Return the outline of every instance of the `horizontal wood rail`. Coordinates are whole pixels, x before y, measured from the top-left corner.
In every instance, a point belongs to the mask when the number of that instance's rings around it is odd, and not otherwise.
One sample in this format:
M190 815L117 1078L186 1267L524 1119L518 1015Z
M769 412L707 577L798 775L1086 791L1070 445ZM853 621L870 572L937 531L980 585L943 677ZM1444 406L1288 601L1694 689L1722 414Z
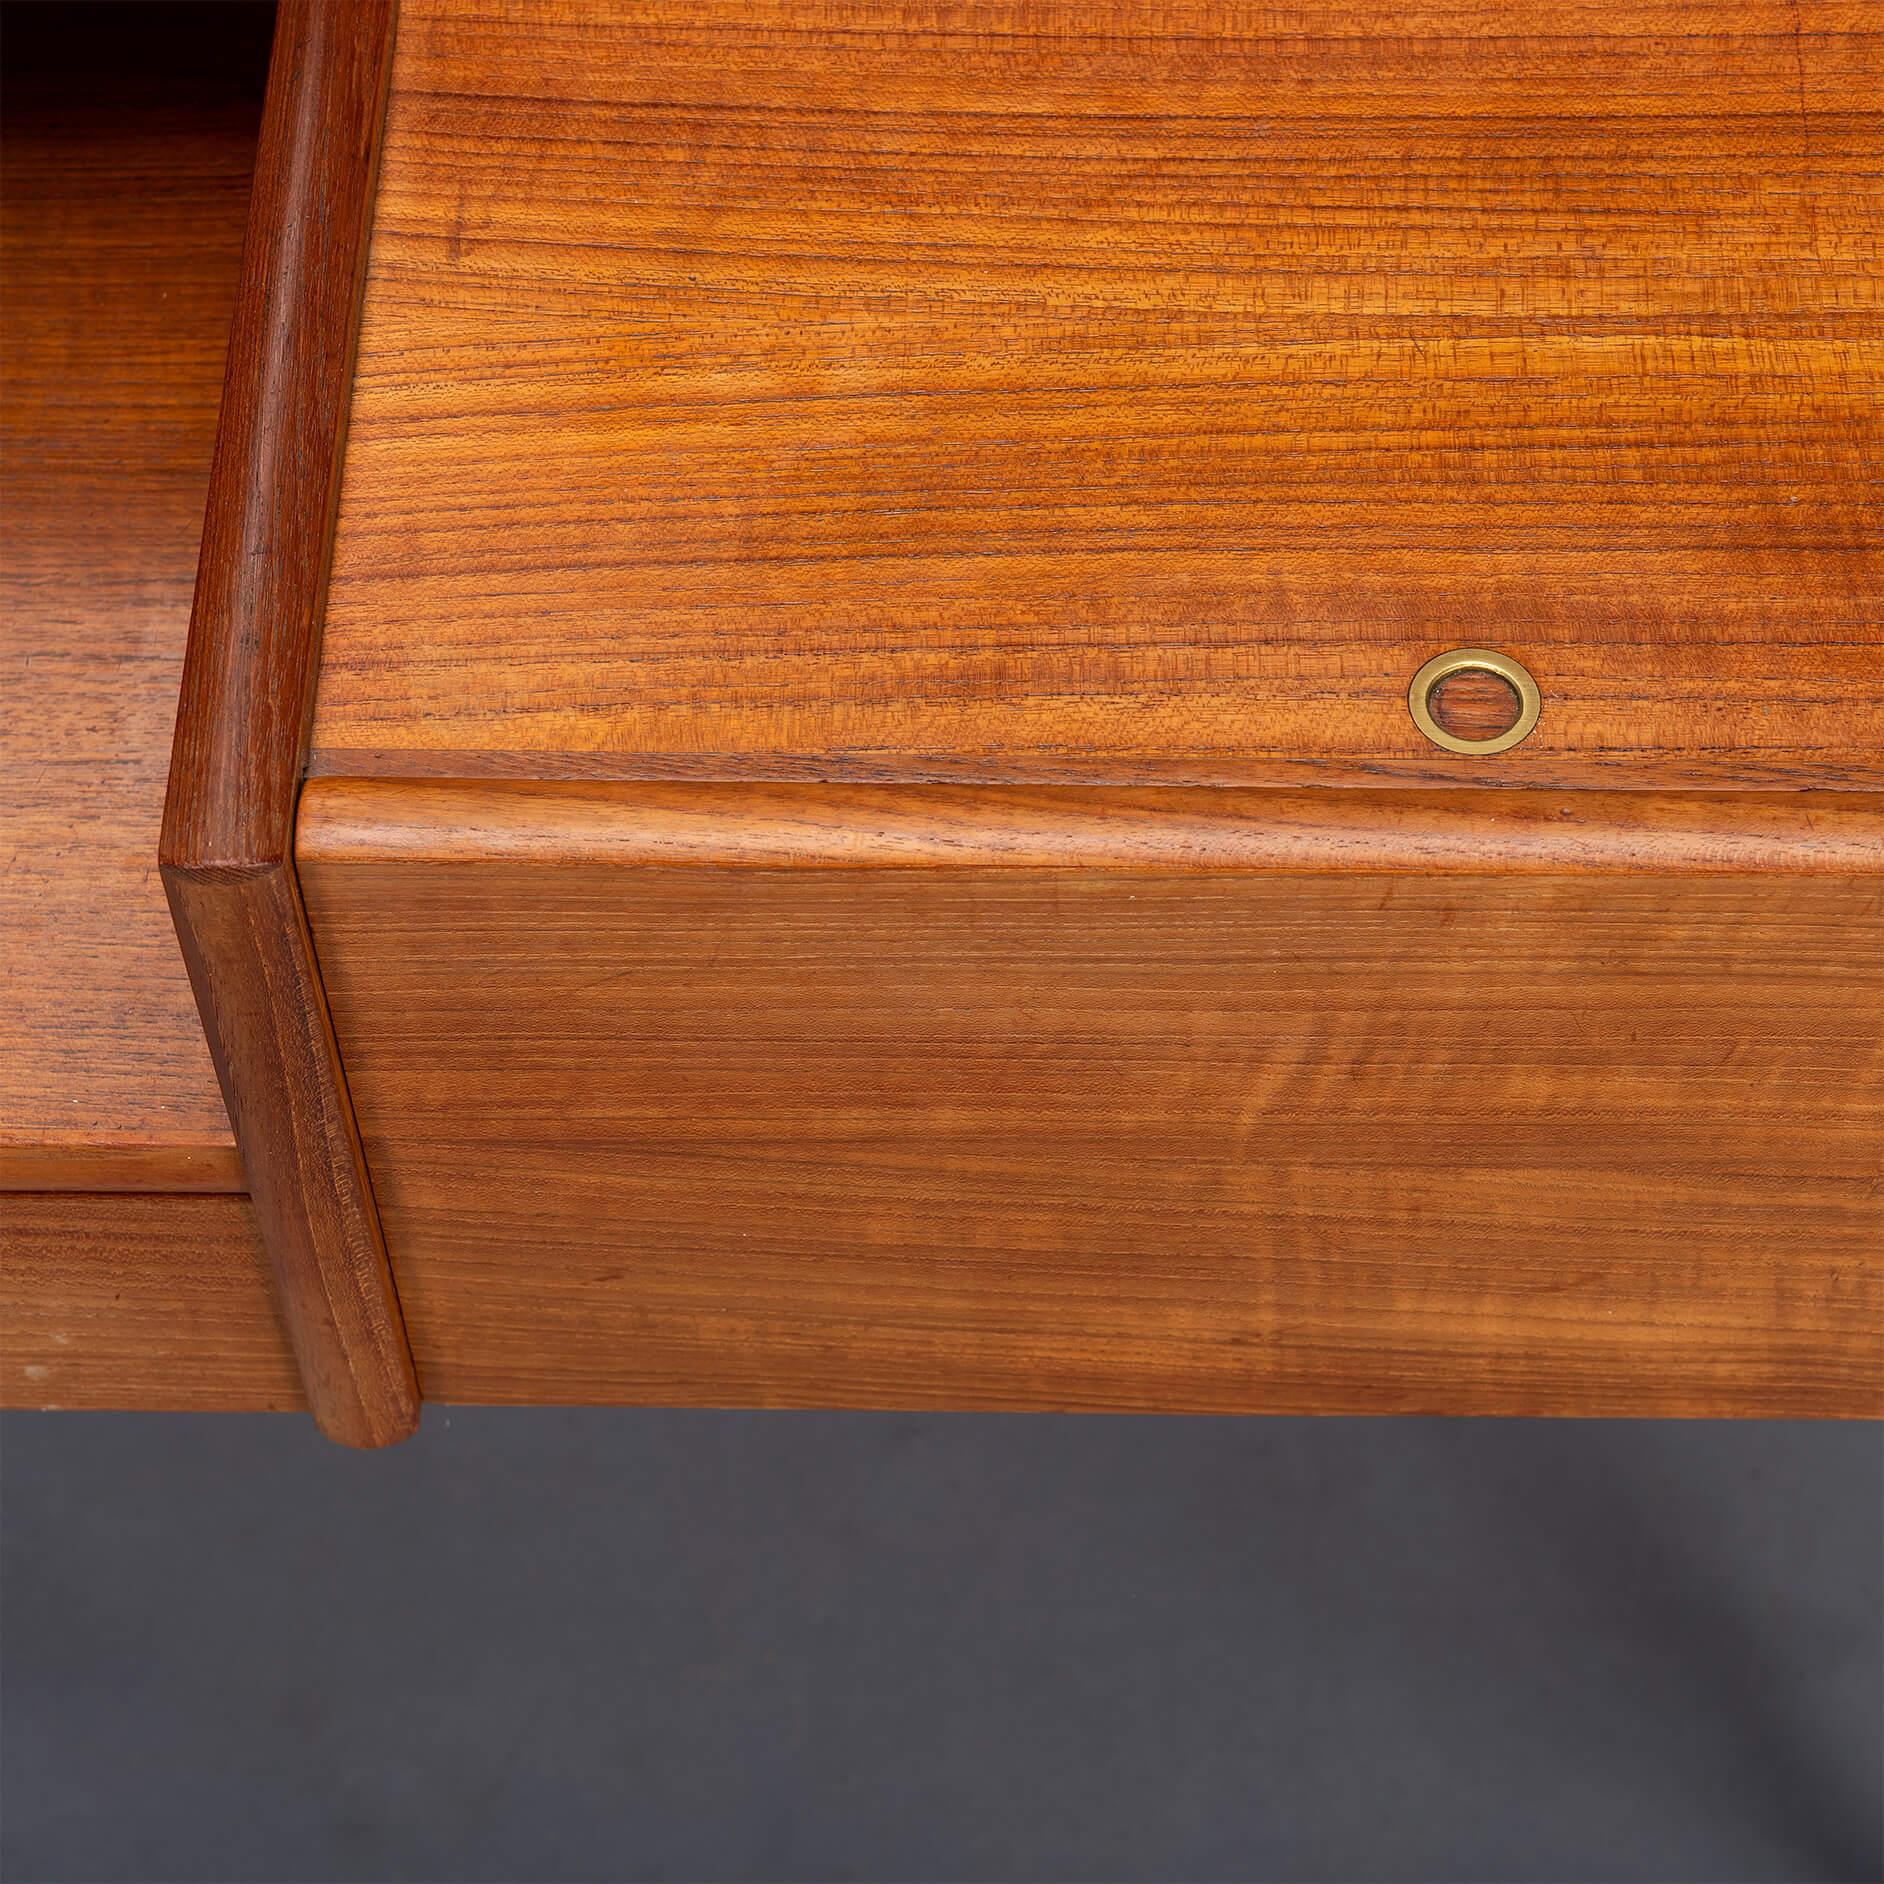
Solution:
M1750 794L1054 788L312 779L304 792L297 841L302 853L330 861L504 861L877 868L1054 868L1076 865L1159 869L1504 872L1770 871L1813 874L1877 871L1884 856L1884 796L1838 792Z

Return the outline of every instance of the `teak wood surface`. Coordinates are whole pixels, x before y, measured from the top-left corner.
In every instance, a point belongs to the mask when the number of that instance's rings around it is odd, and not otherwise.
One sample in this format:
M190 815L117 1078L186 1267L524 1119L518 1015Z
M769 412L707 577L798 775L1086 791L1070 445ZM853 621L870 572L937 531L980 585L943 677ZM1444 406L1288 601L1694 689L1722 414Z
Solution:
M1858 4L1424 0L1409 8L643 0L493 9L405 0L394 60L299 837L300 872L426 1392L449 1399L1473 1412L1852 1413L1884 1407L1879 806L1884 744L1877 495L1881 23ZM1497 758L1440 752L1410 721L1407 683L1431 655L1464 644L1515 655L1542 690L1537 730ZM1465 686L1462 728L1498 704Z
M317 773L1764 787L1884 782L1878 233L1884 219L1884 23L1873 0L1414 0L1300 0L1260 9L1175 1L546 0L518 10L407 0L401 13L313 737ZM1529 665L1545 697L1538 730L1494 760L1441 753L1410 725L1403 693L1426 657L1458 644L1495 646Z
M306 1405L296 1365L271 1296L266 1261L248 1199L238 1195L0 1193L0 1405L12 1407L224 1411L289 1410Z
M157 874L158 829L266 67L271 9L219 5L8 9L0 125L0 275L4 275L4 393L0 403L0 1019L0 1190L241 1190L245 1181Z
M507 9L389 0L287 0L272 73L165 822L163 865L308 1403L329 1433L372 1444L411 1430L419 1388L445 1399L1384 1411L1831 1414L1884 1411L1884 960L1876 787L1884 782L1878 514L1881 23L1860 0L1649 0L1621 15L1574 0L1219 5L560 0ZM1414 669L1459 643L1518 656L1543 690L1538 729L1497 759L1439 752L1405 711ZM127 1271L69 1195L5 1200L44 1274L110 1290ZM206 1394L275 1394L279 1353L234 1309ZM239 1292L250 1221L241 1198L194 1197L221 1255L189 1287ZM157 1200L97 1198L102 1238ZM1498 705L1462 686L1460 727Z
M1664 796L1634 835L1623 805L1529 804L1529 794L1159 792L314 782L303 801L298 860L426 1394L443 1400L1248 1411L1822 1415L1884 1412L1884 901L1874 869L1884 806L1850 797L1776 871L1754 844L1723 868L1719 802Z
M392 28L391 0L284 0L280 7L206 515L162 834L161 868L311 1410L329 1435L362 1446L399 1439L415 1427L419 1406L409 1352L294 875L291 828L302 775Z
M553 872L571 863L690 867L950 868L958 864L1051 869L1092 864L1160 870L1358 871L1447 874L1636 872L1663 879L1699 874L1835 875L1877 879L1884 868L1884 795L1847 793L1658 794L1582 792L1482 794L1241 789L792 785L317 779L304 796L296 844L318 863L522 864Z

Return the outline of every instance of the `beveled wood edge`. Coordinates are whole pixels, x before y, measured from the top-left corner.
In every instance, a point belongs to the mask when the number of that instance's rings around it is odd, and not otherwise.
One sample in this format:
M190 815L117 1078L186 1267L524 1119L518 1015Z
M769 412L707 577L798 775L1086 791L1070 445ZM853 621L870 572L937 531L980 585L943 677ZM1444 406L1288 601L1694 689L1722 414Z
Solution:
M507 862L558 865L1037 869L1087 867L1171 870L1590 873L1594 872L1856 874L1884 872L1884 794L1515 792L1058 788L376 780L325 778L307 782L297 827L297 854L308 864Z
M394 37L394 0L281 0L211 478L160 848L162 875L253 1199L282 1314L315 1420L330 1437L355 1445L387 1444L414 1431L420 1410L416 1377L294 871L292 832L309 731L376 171Z

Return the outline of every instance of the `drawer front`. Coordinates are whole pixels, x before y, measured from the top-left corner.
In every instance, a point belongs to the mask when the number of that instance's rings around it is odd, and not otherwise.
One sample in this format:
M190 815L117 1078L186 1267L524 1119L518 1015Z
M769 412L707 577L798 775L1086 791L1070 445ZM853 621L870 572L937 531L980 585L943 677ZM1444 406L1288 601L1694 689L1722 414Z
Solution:
M1822 869L1757 867L1759 799L1697 810L1660 798L1661 836L1601 829L1595 806L1448 803L1434 818L1388 793L1335 793L1312 829L1313 795L641 789L315 787L304 804L298 862L423 1391L441 1400L1380 1412L1793 1414L1880 1411L1880 1148L1884 1142L1884 937L1878 882L1824 823ZM1846 797L1852 829L1876 809Z

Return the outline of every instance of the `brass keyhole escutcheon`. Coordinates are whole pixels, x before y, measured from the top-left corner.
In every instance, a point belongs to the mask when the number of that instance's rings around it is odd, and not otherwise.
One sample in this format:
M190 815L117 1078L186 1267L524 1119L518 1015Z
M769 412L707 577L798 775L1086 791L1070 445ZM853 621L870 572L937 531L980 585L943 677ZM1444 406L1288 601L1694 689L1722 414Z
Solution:
M1412 678L1408 698L1412 719L1427 738L1447 751L1479 757L1512 749L1536 727L1541 711L1541 695L1530 671L1511 657L1487 649L1463 648L1447 651L1424 664Z

